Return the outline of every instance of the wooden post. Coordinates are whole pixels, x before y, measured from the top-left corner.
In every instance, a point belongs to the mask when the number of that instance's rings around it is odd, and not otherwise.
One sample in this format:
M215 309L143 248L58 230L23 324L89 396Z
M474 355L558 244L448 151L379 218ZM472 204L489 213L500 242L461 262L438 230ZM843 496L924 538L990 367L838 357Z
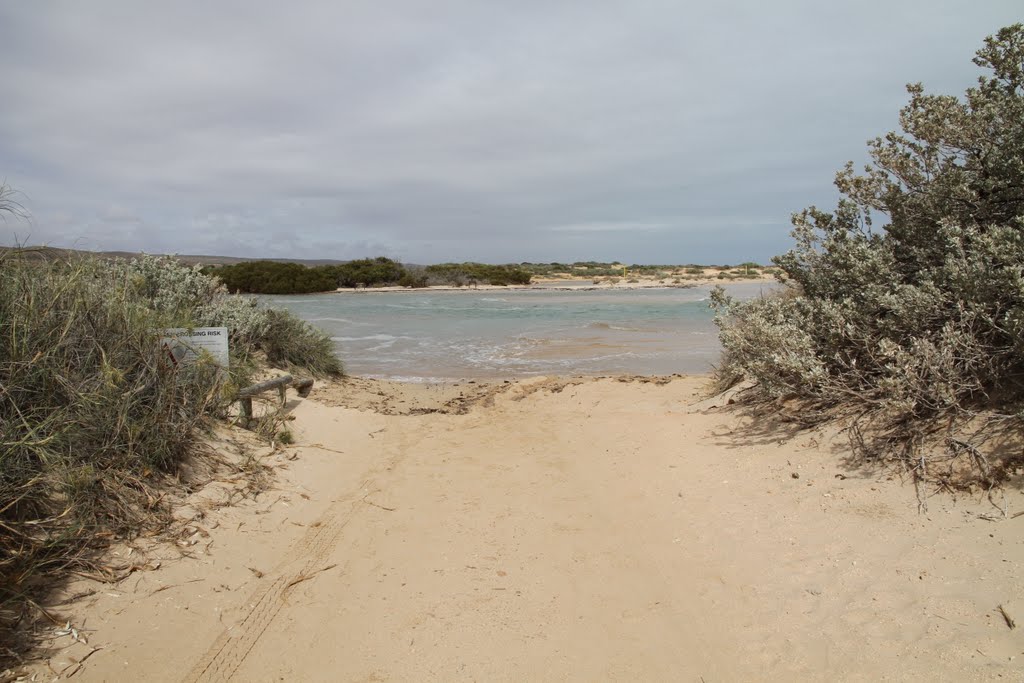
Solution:
M295 382L293 385L300 396L304 397L308 396L314 384L314 380L310 378Z
M287 387L294 381L292 375L284 375L279 377L255 384L240 390L237 396L241 406L241 413L245 426L249 426L253 419L253 412L252 397L259 393L277 388L283 406L287 403ZM310 393L314 383L313 379L305 379L294 383L299 395L305 397Z
M241 408L241 412L245 426L248 427L252 420L253 415L252 398L250 397L244 397L240 399Z

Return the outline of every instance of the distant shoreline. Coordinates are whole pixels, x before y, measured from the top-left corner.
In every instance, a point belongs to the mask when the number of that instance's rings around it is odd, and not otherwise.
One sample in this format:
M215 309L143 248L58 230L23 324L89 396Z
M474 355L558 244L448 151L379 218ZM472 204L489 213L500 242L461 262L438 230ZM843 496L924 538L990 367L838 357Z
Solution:
M599 284L581 280L540 280L529 285L493 285L485 284L458 286L450 285L436 285L418 288L394 286L354 288L340 288L320 294L375 294L429 292L443 292L512 291L620 291L658 289L691 289L697 287L724 284L777 283L773 276L726 279L704 278L676 283L659 280L641 280L637 282L603 282ZM298 294L282 294L272 296L309 296Z

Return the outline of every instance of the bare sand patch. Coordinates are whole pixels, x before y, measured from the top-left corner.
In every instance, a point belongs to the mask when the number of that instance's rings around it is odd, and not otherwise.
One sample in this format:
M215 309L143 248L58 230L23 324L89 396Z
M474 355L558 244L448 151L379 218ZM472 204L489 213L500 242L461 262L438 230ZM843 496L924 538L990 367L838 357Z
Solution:
M296 443L266 456L279 475L272 489L234 506L209 505L188 521L196 527L190 557L148 548L146 558L163 564L63 607L89 644L55 636L51 660L38 674L69 664L80 681L658 680L662 681L803 680L1020 680L1023 631L1009 628L999 606L1023 619L1024 516L992 523L985 498L933 496L927 515L918 515L914 489L886 472L844 467L845 437L835 430L803 431L754 416L724 402L701 402L705 377L681 378L536 378L526 381L429 386L351 379L318 388L294 407ZM1009 511L1024 510L1020 487L1005 492Z

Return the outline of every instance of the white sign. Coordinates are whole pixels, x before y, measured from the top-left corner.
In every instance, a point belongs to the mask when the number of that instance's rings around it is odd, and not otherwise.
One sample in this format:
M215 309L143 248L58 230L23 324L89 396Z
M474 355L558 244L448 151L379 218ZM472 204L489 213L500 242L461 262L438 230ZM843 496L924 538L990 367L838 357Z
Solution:
M162 336L160 342L161 351L175 366L191 364L197 360L201 354L206 353L213 357L214 361L225 369L229 367L228 329L224 327L206 327L189 330L182 328L171 328L162 330Z

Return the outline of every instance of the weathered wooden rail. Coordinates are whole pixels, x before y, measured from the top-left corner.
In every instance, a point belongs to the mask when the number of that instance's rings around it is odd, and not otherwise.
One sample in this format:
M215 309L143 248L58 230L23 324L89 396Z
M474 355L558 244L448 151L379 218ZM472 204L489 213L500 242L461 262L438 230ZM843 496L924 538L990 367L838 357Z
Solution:
M240 402L242 417L247 425L253 418L252 398L257 394L274 389L278 390L282 405L286 404L286 394L288 385L293 385L301 397L308 396L314 384L314 379L308 379L296 380L288 374L258 383L242 389L238 393L237 398Z

